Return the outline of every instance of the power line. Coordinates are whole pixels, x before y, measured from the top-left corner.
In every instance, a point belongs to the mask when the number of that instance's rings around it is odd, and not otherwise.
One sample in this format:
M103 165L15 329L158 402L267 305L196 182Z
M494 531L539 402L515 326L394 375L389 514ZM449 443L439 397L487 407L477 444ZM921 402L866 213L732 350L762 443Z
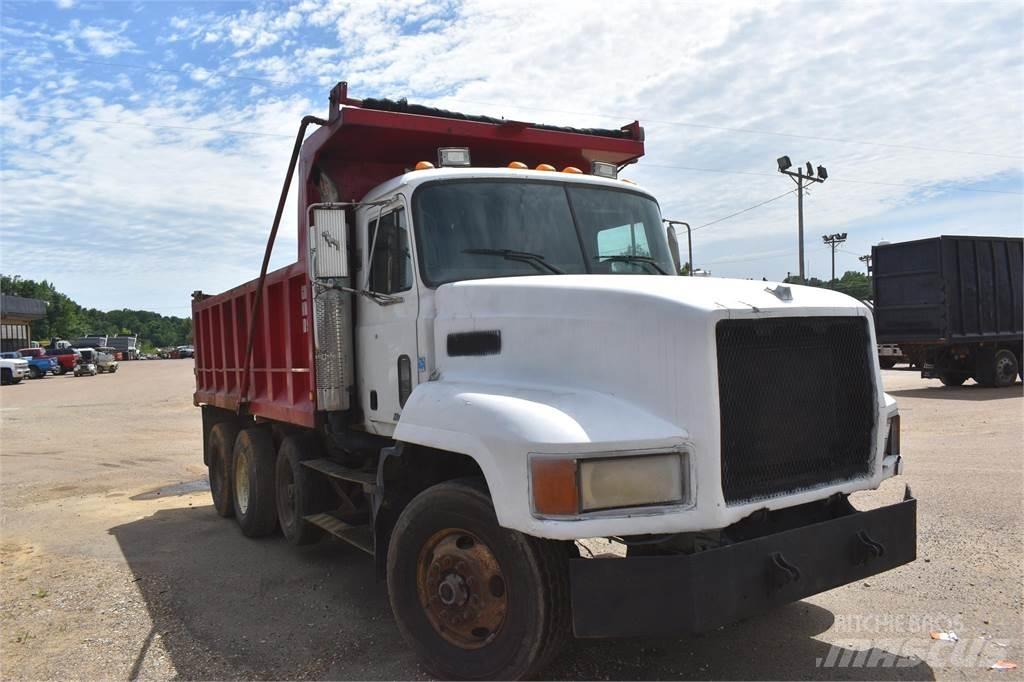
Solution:
M732 132L741 134L762 135L899 149L1020 160L1024 156L934 147L923 145L913 145L791 133L679 121L656 119L645 119L648 123ZM107 67L146 70L167 73L176 73L189 76L189 73L181 69L171 69L166 67L126 64L74 58L55 58L55 61L75 62ZM224 74L200 66L214 77L299 87L321 87L320 83L297 81L284 81L267 78ZM619 114L604 114L596 112L582 112L516 104L516 107L529 110L621 120L632 117ZM475 104L483 106L496 106L493 102L456 98L448 100L456 103Z
M759 203L723 217L713 220L709 222L693 228L694 231L716 224L765 205L772 202L794 193L798 190L795 188L784 193L768 199Z

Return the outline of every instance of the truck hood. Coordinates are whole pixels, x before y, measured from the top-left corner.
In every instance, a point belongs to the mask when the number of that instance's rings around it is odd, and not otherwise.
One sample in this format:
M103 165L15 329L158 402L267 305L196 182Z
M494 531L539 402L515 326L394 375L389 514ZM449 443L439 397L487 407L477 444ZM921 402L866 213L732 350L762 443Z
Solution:
M640 275L562 275L558 276L534 276L467 281L444 285L437 290L438 316L467 317L496 314L506 317L525 304L530 315L574 316L579 310L563 308L564 304L582 305L593 315L624 321L629 318L628 310L618 306L653 305L661 309L686 309L694 312L717 313L734 310L789 315L826 314L863 314L855 310L868 311L865 305L847 295L826 289L762 281L717 278Z
M560 391L591 391L610 394L678 425L686 412L693 418L694 402L707 402L708 395L718 396L716 324L721 319L791 316L870 316L869 310L855 299L830 290L762 281L639 275L559 275L477 280L443 285L437 289L434 331L435 364L442 380L542 387ZM471 333L457 338L456 351L453 355L452 335Z

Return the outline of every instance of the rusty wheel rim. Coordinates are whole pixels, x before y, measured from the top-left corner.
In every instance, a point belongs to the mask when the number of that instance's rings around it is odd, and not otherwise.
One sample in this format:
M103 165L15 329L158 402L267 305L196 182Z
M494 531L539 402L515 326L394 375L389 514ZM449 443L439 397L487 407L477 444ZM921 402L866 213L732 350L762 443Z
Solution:
M453 645L469 650L482 648L494 639L504 624L508 608L507 586L501 567L490 548L475 535L462 529L449 528L435 533L424 545L420 553L417 568L417 587L421 606L430 624L441 637Z

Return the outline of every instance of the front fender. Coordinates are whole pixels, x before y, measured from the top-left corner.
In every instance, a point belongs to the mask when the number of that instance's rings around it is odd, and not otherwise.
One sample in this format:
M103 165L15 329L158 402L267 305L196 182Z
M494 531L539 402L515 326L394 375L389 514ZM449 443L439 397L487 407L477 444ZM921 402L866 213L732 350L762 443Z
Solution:
M559 454L637 450L680 446L690 440L685 430L610 394L548 387L530 387L468 382L434 381L417 386L404 407L394 435L396 441L417 444L467 455L477 462L485 476L500 525L534 535L549 536L550 526L532 516L528 480L528 454L533 453Z

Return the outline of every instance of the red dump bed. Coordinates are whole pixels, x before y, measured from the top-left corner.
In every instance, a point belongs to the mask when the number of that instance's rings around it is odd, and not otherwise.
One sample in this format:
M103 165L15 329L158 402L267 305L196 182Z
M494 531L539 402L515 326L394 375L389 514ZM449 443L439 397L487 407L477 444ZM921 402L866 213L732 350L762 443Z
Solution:
M643 129L635 122L620 129L608 130L562 128L472 116L385 100L354 100L347 97L347 86L342 82L331 93L329 122L307 137L302 146L298 173L298 261L267 275L257 316L246 396L241 397L249 330L258 279L212 297L197 292L193 300L196 376L195 402L237 411L240 404L252 415L313 427L316 413L312 321L309 300L309 280L304 263L308 205L322 200L317 179L324 173L333 181L341 201L357 201L375 186L410 169L420 160L436 161L438 147L468 147L475 167L503 167L516 160L533 167L544 162L559 168L573 165L588 173L592 160L626 165L644 155Z

